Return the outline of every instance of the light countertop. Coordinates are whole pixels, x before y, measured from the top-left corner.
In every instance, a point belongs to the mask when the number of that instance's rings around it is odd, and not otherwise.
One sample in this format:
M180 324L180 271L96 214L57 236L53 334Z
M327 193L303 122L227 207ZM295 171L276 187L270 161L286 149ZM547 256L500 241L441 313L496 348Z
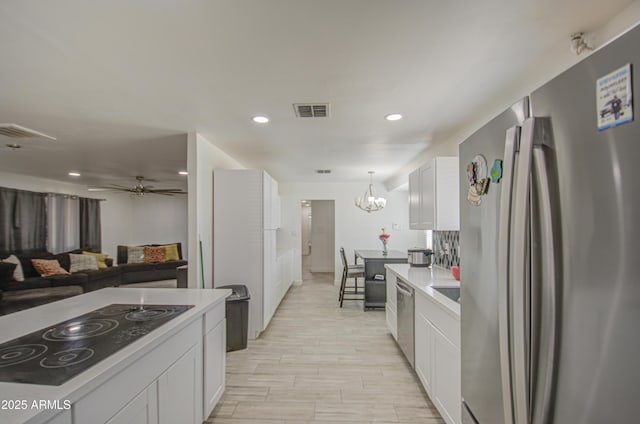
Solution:
M0 317L0 343L5 342L111 304L136 304L142 302L146 304L172 304L195 305L193 307L136 341L126 346L60 386L0 382L0 399L27 400L30 405L33 400L68 400L73 403L172 336L178 333L213 308L231 294L231 290L150 288L106 288ZM29 408L25 410L0 410L0 422L6 423L21 422L40 422L53 416L53 411L40 411Z
M408 264L401 264L395 263L393 264L385 264L387 270L393 272L401 279L413 287L416 291L433 299L444 307L448 311L459 318L460 314L460 305L432 288L434 287L460 287L460 282L454 279L450 270L434 266L430 267L413 267Z

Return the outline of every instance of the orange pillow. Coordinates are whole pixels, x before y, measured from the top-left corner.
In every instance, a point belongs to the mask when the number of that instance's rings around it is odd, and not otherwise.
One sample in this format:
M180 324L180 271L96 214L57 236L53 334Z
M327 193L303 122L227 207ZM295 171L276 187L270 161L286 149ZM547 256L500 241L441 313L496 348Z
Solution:
M163 262L165 259L165 250L164 246L144 246L144 263L150 263Z
M41 277L46 277L58 275L70 275L70 273L60 266L60 264L57 260L35 259L31 259L32 264Z

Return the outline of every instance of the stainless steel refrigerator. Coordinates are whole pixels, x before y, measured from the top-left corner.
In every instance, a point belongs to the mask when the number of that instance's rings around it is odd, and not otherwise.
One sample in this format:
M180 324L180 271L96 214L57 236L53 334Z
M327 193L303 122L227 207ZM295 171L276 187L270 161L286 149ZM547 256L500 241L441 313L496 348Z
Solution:
M633 106L633 97L639 96L640 27L636 27L536 90L484 126L460 145L460 214L462 365L463 423L490 424L563 423L618 423L639 422L640 390L640 304L640 179L640 127Z

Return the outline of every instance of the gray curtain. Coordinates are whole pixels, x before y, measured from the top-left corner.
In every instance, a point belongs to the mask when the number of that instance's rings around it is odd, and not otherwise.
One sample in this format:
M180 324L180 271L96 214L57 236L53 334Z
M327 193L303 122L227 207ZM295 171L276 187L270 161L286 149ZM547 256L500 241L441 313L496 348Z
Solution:
M0 187L0 252L20 252L30 250L46 250L47 231L46 194Z
M80 248L79 200L78 197L61 194L57 194L49 193L47 200L47 209L48 229L47 250L55 254L69 251Z
M84 249L92 249L97 251L101 251L101 226L100 199L79 198L80 210L80 247Z

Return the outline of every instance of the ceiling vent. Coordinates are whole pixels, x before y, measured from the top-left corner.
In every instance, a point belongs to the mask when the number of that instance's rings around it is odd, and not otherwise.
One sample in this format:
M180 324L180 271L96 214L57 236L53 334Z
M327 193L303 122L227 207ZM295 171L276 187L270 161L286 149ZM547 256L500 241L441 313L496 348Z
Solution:
M302 103L296 103L298 104L293 104L296 115L299 118L324 118L329 117L329 104L327 103L306 104Z
M56 138L42 133L31 129L14 124L0 124L0 135L2 135L13 138L43 138L51 140L56 142Z
M316 173L321 174L330 174L331 172L331 170L329 169L320 169L316 170Z

